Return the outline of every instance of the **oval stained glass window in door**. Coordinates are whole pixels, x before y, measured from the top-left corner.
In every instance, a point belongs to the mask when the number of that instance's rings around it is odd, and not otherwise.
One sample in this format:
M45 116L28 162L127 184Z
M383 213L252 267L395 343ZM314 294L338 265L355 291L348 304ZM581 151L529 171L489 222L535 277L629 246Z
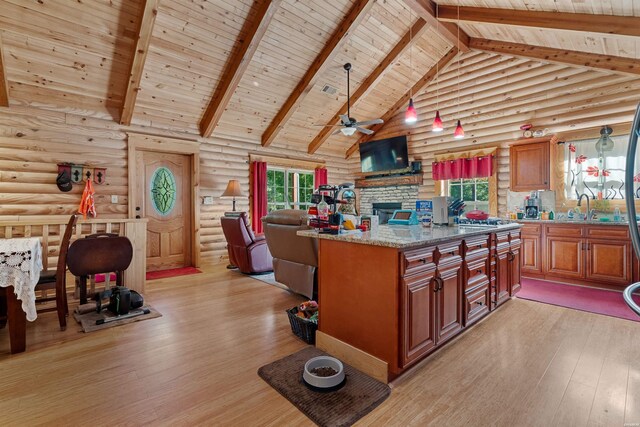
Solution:
M175 206L177 189L175 177L169 169L165 167L159 167L154 173L150 181L151 187L151 197L154 207L159 214L164 215L168 215Z

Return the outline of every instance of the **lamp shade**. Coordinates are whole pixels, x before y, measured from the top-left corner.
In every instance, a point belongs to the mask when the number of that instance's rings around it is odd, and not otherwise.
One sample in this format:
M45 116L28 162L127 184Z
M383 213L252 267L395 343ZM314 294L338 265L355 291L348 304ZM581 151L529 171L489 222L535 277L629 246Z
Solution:
M436 111L436 113L432 126L432 131L435 132L439 132L443 131L443 123L440 117L439 111Z
M222 197L238 197L243 196L240 185L238 180L229 180L228 184L225 191L224 192L221 196Z
M417 120L417 114L416 110L414 106L413 99L411 98L407 109L405 113L405 123L410 124L415 123Z

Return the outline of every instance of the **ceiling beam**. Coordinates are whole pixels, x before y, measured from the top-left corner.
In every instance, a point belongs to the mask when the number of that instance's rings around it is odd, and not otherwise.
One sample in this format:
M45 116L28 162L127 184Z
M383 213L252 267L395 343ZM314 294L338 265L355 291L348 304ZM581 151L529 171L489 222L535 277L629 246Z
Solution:
M487 39L472 38L470 42L470 47L477 50L508 55L530 59L536 59L547 62L584 67L608 71L630 75L637 77L640 73L640 61L632 58L604 55L593 53L575 51L507 42Z
M130 126L138 92L140 89L142 76L152 32L158 9L158 4L159 0L145 0L142 6L142 13L140 17L137 35L132 56L129 78L124 98L120 116L120 124Z
M472 7L459 7L459 20L467 22L486 23L522 26L529 27L579 31L617 35L640 36L640 17L573 13L532 11L522 10ZM439 6L439 16L441 20L454 22L458 21L458 8L454 6Z
M411 29L402 38L364 81L360 85L350 98L352 108L375 87L390 68L415 40L419 39L423 33L428 27L427 23L422 19L418 19ZM335 129L330 126L340 122L340 114L347 114L347 103L345 103L331 119L327 122L327 126L324 127L308 146L308 153L313 154L328 138Z
M446 22L440 22L437 17L439 17L442 6L437 5L433 0L405 0L403 1L431 26L439 32L439 34L451 44L458 47L462 53L466 53L469 49L468 45L469 41L469 36L459 26L454 23Z
M438 71L443 72L447 67L458 54L458 49L454 46L439 60L437 64L431 67L424 76L391 107L382 117L385 123L389 123L399 111L408 104L411 97L416 95L428 86L431 81L435 78ZM349 158L354 153L358 150L360 144L367 142L372 139L373 135L364 135L348 149L345 158ZM385 124L373 125L370 129L377 132L383 128Z
M244 73L248 67L273 17L282 0L261 0L253 3L257 3L255 15L246 21L237 40L237 49L228 62L224 72L200 123L200 132L203 137L209 137L217 125L239 84Z
M5 107L9 107L8 86L8 82L7 75L5 70L2 43L2 38L0 32L0 106Z
M342 21L313 62L310 67L289 96L270 124L262 135L262 146L269 146L275 139L284 126L287 121L300 105L306 95L312 88L320 74L331 64L333 59L351 33L359 24L374 5L374 0L357 0L347 15Z

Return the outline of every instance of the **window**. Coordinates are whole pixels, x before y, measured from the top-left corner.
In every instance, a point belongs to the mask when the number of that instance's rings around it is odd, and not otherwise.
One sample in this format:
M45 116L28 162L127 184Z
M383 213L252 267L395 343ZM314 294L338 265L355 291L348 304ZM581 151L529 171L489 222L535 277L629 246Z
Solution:
M489 178L476 178L472 179L468 179L448 180L448 195L454 198L462 199L466 203L465 211L467 211L478 209L489 212L490 208L489 203Z
M640 175L635 176L633 182L625 183L625 173L629 135L621 136L612 136L613 145L610 150L599 152L596 145L597 138L575 141L564 144L564 164L565 176L564 195L566 199L577 200L578 196L584 193L593 199L616 200L624 200L625 185L633 185L636 194L636 198L640 198ZM640 163L636 157L635 171L639 171Z
M268 212L281 209L298 209L307 210L311 203L311 196L314 190L314 173L309 171L295 170L272 167L268 167L267 172L267 208Z

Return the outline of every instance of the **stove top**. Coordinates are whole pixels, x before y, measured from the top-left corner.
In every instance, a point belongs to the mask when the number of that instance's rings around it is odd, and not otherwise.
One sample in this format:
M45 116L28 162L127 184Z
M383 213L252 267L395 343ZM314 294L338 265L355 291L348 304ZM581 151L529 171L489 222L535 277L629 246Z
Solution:
M503 221L499 218L489 218L485 220L475 220L464 218L459 218L458 224L462 226L495 226L502 225Z

